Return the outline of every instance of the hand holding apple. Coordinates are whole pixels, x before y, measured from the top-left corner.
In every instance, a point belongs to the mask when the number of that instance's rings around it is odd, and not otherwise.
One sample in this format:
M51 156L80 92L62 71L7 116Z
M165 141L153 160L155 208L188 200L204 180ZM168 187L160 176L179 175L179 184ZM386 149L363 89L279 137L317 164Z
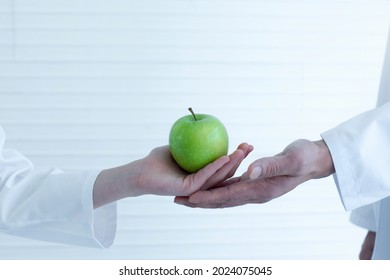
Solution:
M172 127L169 136L169 145L172 156L179 166L188 172L192 173L196 172L208 164L223 156L228 154L228 135L225 127L220 120L213 116L204 114L195 114L190 107L189 109L192 115L187 115L177 120Z
M232 176L246 156L253 150L252 146L246 143L241 143L233 153L228 156L223 156L214 161L195 173L189 174L182 169L173 159L170 152L169 146L158 147L154 149L144 158L129 163L125 165L103 170L97 178L94 185L93 196L94 207L96 208L101 206L126 197L132 197L150 194L157 195L188 196L197 191L207 189L223 182Z
M99 174L95 182L93 192L93 202L95 208L126 197L134 197L148 194L159 195L170 195L183 198L201 190L206 190L220 184L233 176L241 163L249 153L253 150L253 146L246 143L240 144L234 152L227 156L228 140L226 130L220 121L213 117L206 115L197 115L182 117L175 123L170 134L170 146L156 147L144 158L119 166L104 170ZM181 162L181 168L176 161ZM171 155L176 154L176 159ZM190 174L187 172L195 172Z

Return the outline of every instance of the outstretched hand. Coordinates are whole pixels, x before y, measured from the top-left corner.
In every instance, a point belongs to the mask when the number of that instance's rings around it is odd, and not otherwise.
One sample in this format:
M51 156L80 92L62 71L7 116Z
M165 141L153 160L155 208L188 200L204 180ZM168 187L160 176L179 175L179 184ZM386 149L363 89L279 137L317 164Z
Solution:
M100 173L96 179L93 190L93 199L94 209L101 206L126 197L132 197L149 194L158 195L187 196L197 191L207 189L224 181L233 176L240 164L253 149L252 145L243 142L233 153L228 156L221 157L203 168L196 173L190 174L179 167L172 157L168 146L164 146L153 149L148 156L142 159L120 166L104 170Z
M172 157L168 146L159 147L155 149L144 159L142 171L139 180L139 184L145 194L184 196L189 195L197 191L207 189L215 185L220 183L233 176L240 164L253 149L252 146L246 143L241 143L233 153L228 156L224 156L209 164L197 172L190 174L179 167Z
M174 198L176 203L191 207L212 208L221 208L237 206L252 203L265 203L290 191L300 184L310 179L325 177L334 173L333 163L328 149L324 141L318 141L314 142L306 140L297 140L289 145L279 154L273 157L263 158L253 162L242 176L228 180L207 190L198 191L188 197L183 196Z

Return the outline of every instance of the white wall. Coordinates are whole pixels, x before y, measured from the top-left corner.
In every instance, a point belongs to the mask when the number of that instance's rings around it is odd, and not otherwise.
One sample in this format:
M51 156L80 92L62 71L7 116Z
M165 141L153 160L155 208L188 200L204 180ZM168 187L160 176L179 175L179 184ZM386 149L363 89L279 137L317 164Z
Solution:
M319 139L319 134L351 116L374 107L389 20L389 5L387 1L233 0L109 0L0 0L0 122L8 136L7 146L19 149L39 166L55 165L65 169L104 168L122 164L144 156L154 147L166 144L171 124L191 106L198 112L216 115L225 123L230 135L232 151L243 140L255 145L255 150L238 171L243 172L249 163L260 157L275 154L296 138ZM171 203L172 198L150 196L120 201L117 238L113 247L107 250L88 249L59 245L0 235L0 259L50 258L127 259L356 259L365 232L351 225L340 201L332 178L308 182L282 198L265 205L253 205L221 210L188 209Z

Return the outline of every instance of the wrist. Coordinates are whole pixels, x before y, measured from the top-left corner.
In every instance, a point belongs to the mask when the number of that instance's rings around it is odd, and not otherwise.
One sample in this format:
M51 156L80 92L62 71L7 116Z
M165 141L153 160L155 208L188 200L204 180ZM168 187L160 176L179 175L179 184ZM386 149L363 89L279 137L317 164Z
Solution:
M94 208L96 208L124 198L142 195L141 190L139 186L139 177L138 173L139 168L137 168L138 162L136 161L125 165L103 170L100 173L97 177L94 185L93 194Z
M317 148L317 153L315 165L315 172L313 172L313 179L321 178L329 176L335 172L333 161L330 153L329 149L324 140L313 141Z

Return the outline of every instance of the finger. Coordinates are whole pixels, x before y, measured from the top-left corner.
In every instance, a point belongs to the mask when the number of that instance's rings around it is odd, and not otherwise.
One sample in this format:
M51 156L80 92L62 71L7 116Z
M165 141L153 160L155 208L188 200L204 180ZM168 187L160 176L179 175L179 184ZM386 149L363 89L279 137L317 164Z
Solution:
M243 150L245 154L245 157L251 152L255 149L254 148L252 145L248 145L250 144L243 142L245 143L241 143L237 148L238 149Z
M181 205L190 206L186 204L189 204L188 197L189 196L176 196L174 199L174 203Z
M214 209L218 209L225 208L241 206L251 203L256 203L256 201L248 201L244 203L236 201L231 201L224 203L193 203L188 200L188 197L176 197L174 201L176 204L181 205L192 208Z
M230 162L231 162L231 157L227 156L223 156L208 165L207 165L203 168L195 173L188 176L192 179L192 184L196 186L197 187L199 187L205 184L207 180L220 170L221 168Z
M294 163L292 159L287 155L281 155L279 156L269 157L260 159L252 163L248 168L248 172L250 179L251 179L280 176L287 175L294 176L297 172L297 167Z
M253 150L253 146L246 143L241 143L237 148L237 150L230 155L230 162L221 168L214 176L210 178L207 182L202 188L203 190L212 187L214 187L220 183L233 176L242 162Z
M174 198L174 203L180 205L181 205L192 208L202 208L198 206L200 205L195 204L190 202L188 198L190 198L187 196L178 196ZM211 207L201 207L204 208L213 208Z
M221 208L225 208L225 206L221 204L197 204L191 203L188 199L188 197L175 197L174 202L175 203L179 205L181 205L192 208L201 208L210 209Z
M218 188L225 187L231 184L237 183L237 182L241 181L241 177L233 177L235 178L231 178L224 181L212 187L213 188Z
M213 176L209 178L202 188L203 190L214 186L222 182L228 178L234 175L235 172L238 168L240 164L243 160L245 157L245 153L241 150L239 149L235 151L230 155L230 161L217 171Z
M227 171L228 172L224 174L223 180L224 180L233 176L242 162L248 155L249 153L253 151L253 146L250 145L246 143L241 143L237 148L236 152L231 154L230 156L231 160L230 165L225 165L225 170L221 170L220 173L222 174ZM240 149L243 153L243 155L237 153Z
M246 143L241 143L238 147L230 156L224 156L211 163L197 172L186 177L184 185L186 186L185 189L187 190L185 194L190 194L200 189L200 188L205 189L216 185L230 177L233 176L240 164L251 151L253 151L253 146Z
M211 163L195 173L191 174L185 176L182 185L183 193L182 191L181 195L187 195L191 194L196 191L198 191L201 187L205 185L207 181L225 165L231 161L230 156L223 156Z
M252 203L265 203L273 199L281 196L292 190L301 183L305 181L305 177L280 176L253 180L242 181L236 182L225 187L218 188L205 191L198 191L191 195L188 199L187 205L191 205L191 207L214 208L221 208L237 206Z
M305 181L304 178L299 177L281 176L276 177L252 180L241 181L233 183L225 187L198 191L189 196L189 202L196 204L208 204L237 205L241 205L249 203L265 203L290 191L300 184Z
M255 192L256 190L256 182L250 181L244 181L242 182L237 182L228 186L219 188L211 189L204 191L199 191L192 194L189 198L189 202L196 204L227 204L230 202L236 201L239 204L245 204L250 201L254 198L258 198Z

